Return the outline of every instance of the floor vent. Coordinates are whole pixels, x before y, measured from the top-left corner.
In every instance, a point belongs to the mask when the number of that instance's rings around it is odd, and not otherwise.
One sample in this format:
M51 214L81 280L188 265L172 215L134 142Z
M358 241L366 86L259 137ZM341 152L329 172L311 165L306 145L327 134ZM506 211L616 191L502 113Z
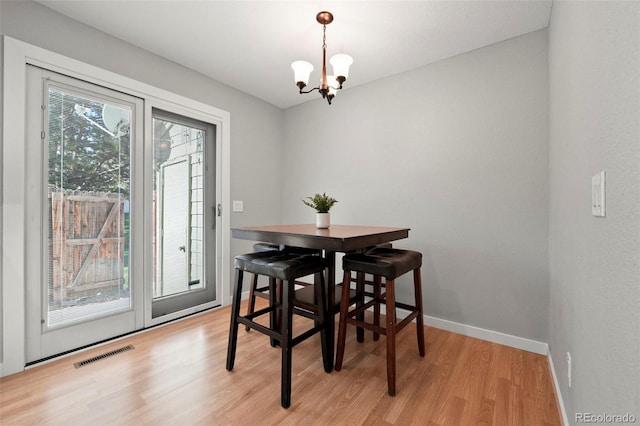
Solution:
M128 345L123 347L103 354L75 363L74 364L75 368L77 369L84 366L106 358L131 350L135 349L133 345Z

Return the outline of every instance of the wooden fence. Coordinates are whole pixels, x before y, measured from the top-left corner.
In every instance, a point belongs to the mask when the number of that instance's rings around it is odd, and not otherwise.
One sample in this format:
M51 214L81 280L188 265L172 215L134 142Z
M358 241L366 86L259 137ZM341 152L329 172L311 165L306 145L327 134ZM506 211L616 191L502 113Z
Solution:
M53 190L49 192L50 216L49 256L51 269L49 285L51 302L56 302L73 300L94 295L100 292L120 292L125 281L125 214L124 210L125 198L119 194L86 192L82 191L59 191Z

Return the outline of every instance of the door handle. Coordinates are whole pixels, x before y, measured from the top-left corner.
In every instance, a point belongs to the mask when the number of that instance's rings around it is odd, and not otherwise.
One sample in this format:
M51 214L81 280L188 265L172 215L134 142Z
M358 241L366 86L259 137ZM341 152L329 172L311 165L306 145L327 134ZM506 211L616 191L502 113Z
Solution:
M186 246L183 245L178 247L179 251L185 252L186 254Z

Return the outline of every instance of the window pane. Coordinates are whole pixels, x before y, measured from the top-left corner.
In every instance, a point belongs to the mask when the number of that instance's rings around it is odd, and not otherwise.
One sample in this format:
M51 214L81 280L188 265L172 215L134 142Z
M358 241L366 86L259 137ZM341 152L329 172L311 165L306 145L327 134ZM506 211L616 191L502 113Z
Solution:
M49 266L48 297L48 327L54 327L130 308L129 267L129 250L130 134L131 110L50 86L48 93L48 207L47 211L49 235L48 242Z
M204 183L204 149L205 131L187 124L162 118L154 117L153 121L154 137L154 201L155 221L154 232L155 256L154 298L164 297L204 288L203 269Z

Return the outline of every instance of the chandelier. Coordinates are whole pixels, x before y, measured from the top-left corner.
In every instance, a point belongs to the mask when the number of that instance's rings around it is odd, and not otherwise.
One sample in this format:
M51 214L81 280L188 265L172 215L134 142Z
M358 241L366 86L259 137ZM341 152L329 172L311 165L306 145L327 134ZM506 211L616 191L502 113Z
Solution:
M317 14L316 18L317 22L323 25L322 65L322 73L320 85L306 91L302 90L308 85L310 75L314 68L313 65L305 61L294 61L291 66L294 71L295 80L296 84L299 88L299 94L305 94L317 90L330 105L338 90L342 89L342 85L347 78L350 65L354 62L350 55L342 54L337 54L331 57L330 63L333 67L334 75L327 75L326 66L326 26L333 21L333 15L327 11L322 11Z

